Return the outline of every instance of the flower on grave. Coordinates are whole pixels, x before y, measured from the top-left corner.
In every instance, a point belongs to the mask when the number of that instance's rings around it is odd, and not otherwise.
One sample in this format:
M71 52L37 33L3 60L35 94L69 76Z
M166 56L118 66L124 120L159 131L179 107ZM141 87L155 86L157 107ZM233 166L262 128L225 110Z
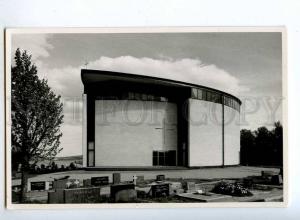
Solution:
M76 179L73 183L78 186L80 184L79 180Z
M66 188L70 188L70 187L72 184L72 182L68 181L66 184Z

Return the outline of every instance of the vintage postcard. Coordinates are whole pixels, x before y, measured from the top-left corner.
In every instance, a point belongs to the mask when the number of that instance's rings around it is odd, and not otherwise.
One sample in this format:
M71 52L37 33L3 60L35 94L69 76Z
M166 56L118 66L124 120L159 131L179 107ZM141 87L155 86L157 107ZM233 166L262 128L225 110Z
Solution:
M195 207L286 207L288 200L287 152L286 33L283 27L262 27L258 28L236 27L184 27L162 28L26 28L6 29L5 39L6 55L6 86L6 200L8 208L75 208L140 207L144 208Z

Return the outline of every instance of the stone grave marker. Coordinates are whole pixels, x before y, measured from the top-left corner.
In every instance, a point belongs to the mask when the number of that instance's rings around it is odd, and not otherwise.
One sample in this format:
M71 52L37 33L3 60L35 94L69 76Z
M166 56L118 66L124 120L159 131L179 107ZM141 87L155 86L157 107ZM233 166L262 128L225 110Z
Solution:
M272 176L272 183L276 185L280 185L283 184L283 180L281 175L276 175Z
M94 186L101 186L108 185L109 183L109 177L107 176L103 176L99 177L92 177L91 180L91 185Z
M66 187L66 183L71 180L67 179L62 179L60 180L55 180L53 183L53 188L54 190L59 189L65 189Z
M37 182L32 182L30 183L31 187L31 189L30 187L31 191L37 191L46 190L46 182L44 181L35 181Z
M115 197L114 201L117 202L134 202L137 198L137 191L133 189L124 189L126 190L122 190L118 191L115 195Z
M262 171L261 172L261 176L266 177L275 175L278 174L273 171L264 170Z
M138 175L136 181L136 183L137 185L145 183L144 182L144 176L142 175Z
M185 182L183 187L186 192L195 192L196 191L196 187L195 182Z
M121 183L119 184L111 185L110 190L110 192L111 198L115 199L116 193L119 191L124 190L135 189L135 185L132 183L127 184L125 183Z
M121 181L121 174L119 173L113 173L113 184L119 184Z
M170 185L170 192L169 194L171 195L181 193L185 192L184 191L182 188L182 186L181 182L168 182Z
M137 180L136 182L137 179L137 176L135 174L133 177L133 184L136 185L137 184Z
M169 185L168 183L166 184L160 184L152 185L151 187L152 197L156 198L158 197L162 197L169 196L170 188L169 190Z
M50 181L48 182L49 186L49 190L52 190L53 188L53 181Z
M88 188L83 188L69 189L65 189L64 192L64 203L95 203L99 202L100 198L100 187L92 187Z
M51 204L57 204L64 203L64 189L57 189L54 191L49 191L48 194L48 203Z
M91 185L91 179L84 179L83 182L83 187L90 187Z
M156 177L156 181L164 181L165 179L165 175L157 175Z

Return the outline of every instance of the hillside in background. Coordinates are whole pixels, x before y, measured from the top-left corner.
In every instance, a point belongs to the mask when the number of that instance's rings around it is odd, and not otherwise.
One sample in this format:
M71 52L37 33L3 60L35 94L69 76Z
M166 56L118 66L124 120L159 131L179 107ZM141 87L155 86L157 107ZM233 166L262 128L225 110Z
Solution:
M68 166L71 164L69 163L73 163L82 165L83 156L81 155L75 155L73 156L69 156L55 157L54 162L60 167L61 165ZM37 165L41 165L42 164L47 165L51 163L50 161L40 161L42 162L38 162Z

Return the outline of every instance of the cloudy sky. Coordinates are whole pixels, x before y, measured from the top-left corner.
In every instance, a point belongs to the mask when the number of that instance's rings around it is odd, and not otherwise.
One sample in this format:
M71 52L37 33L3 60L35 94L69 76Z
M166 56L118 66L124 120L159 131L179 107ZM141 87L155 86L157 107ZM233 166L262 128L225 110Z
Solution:
M82 133L81 118L81 100L83 88L80 77L80 69L85 67L87 61L87 68L109 70L155 76L189 82L217 88L237 96L243 101L244 112L248 112L243 117L241 128L254 129L260 126L269 126L276 120L282 121L282 117L280 101L282 97L282 84L281 61L282 57L280 33L154 33L150 34L12 34L12 62L13 60L13 53L18 47L23 50L27 50L32 56L34 62L37 66L40 77L47 78L50 85L56 93L62 95L64 103L65 122L62 127L63 134L62 143L63 149L60 156L81 154Z

